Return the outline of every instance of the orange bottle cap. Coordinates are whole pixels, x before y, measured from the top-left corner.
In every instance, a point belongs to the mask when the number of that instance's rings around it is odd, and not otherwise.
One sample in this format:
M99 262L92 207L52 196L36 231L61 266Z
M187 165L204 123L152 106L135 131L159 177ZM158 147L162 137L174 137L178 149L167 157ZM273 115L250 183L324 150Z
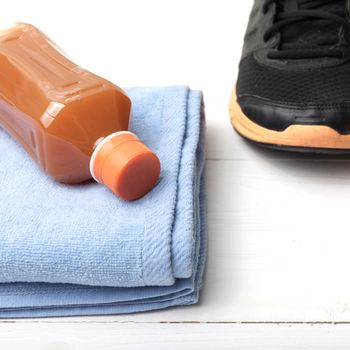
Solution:
M140 198L152 189L156 184L160 174L160 162L158 157L138 139L136 135L130 132L125 131L121 131L108 136L98 143L91 158L90 165L90 171L92 176L96 181L105 185L113 192L120 197L126 200L134 200Z

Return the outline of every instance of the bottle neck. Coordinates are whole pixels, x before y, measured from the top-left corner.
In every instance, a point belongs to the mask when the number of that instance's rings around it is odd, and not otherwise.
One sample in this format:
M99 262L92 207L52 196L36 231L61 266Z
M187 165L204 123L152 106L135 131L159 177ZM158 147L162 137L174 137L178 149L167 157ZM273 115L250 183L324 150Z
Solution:
M131 132L127 131L119 131L104 137L102 137L97 140L94 144L93 152L91 157L90 160L90 171L91 175L94 179L96 181L100 183L101 182L98 177L95 173L95 168L96 160L98 156L101 152L104 147L105 146L113 139L118 138L124 135L131 135L137 138L138 139L136 135Z

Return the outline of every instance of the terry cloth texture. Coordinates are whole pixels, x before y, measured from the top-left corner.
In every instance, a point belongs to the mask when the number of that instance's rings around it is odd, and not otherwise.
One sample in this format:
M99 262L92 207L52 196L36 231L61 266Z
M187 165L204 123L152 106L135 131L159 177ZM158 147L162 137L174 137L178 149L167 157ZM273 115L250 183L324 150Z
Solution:
M92 181L79 185L70 186L58 183L45 175L17 143L0 129L0 259L0 317L39 317L130 313L196 303L199 297L206 254L207 232L205 217L204 172L205 157L204 142L204 116L201 93L185 87L169 87L165 88L131 88L126 90L133 102L133 131L159 156L162 165L161 178L157 186L143 198L134 202L126 202L119 199L103 186Z

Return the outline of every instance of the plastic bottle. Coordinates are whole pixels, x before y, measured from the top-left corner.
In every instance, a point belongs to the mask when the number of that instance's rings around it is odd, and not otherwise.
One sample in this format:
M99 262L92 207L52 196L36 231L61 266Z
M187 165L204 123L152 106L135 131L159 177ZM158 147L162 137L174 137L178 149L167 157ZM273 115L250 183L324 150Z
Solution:
M92 178L105 185L116 194L126 200L134 200L144 195L156 184L160 171L160 163L158 157L141 142L136 136L128 131L131 106L130 100L122 90L110 82L81 68L66 58L54 44L40 31L32 25L24 24L17 24L7 30L0 32L0 125L19 142L46 173L58 181L69 184L79 183Z

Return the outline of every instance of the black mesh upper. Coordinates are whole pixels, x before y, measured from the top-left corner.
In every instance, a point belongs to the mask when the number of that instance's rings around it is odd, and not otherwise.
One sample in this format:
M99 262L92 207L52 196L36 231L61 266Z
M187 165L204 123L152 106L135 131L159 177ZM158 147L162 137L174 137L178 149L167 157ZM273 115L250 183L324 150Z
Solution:
M333 67L304 71L280 69L263 65L261 64L251 55L241 61L237 89L238 96L245 95L249 95L256 96L281 103L307 107L311 105L319 107L328 108L350 105L350 62Z

